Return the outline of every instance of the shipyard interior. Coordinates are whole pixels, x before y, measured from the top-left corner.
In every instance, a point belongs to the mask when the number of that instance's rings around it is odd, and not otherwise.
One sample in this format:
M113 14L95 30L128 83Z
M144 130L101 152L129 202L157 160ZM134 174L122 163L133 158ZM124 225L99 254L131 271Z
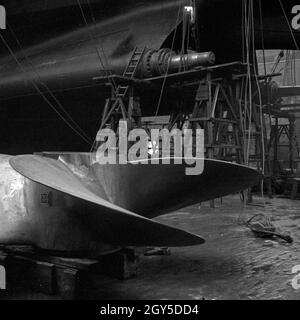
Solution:
M300 299L300 7L292 0L150 0L52 0L3 0L0 7L0 108L1 112L0 171L0 300L92 300L223 300Z

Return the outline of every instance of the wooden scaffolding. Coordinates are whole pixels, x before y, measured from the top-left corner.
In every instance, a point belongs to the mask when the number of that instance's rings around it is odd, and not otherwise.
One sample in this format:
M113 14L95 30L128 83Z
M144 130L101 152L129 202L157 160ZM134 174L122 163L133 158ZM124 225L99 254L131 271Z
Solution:
M175 102L182 106L174 109L168 128L176 127L181 129L187 122L190 128L203 128L205 133L205 156L209 158L233 162L253 167L262 173L266 183L268 195L272 196L271 178L274 173L272 165L273 161L270 152L278 142L279 136L272 126L268 129L267 121L271 116L275 119L285 118L290 121L289 128L285 128L289 135L293 136L293 115L277 109L269 103L262 104L257 101L257 90L265 83L266 77L270 78L270 74L264 77L251 76L253 95L245 95L245 79L249 76L246 71L247 66L240 62L217 65L155 78L140 80L134 79L134 71L130 76L126 76L126 69L123 77L114 78L118 81L117 91L113 93L111 98L107 99L102 120L101 128L111 123L113 128L120 119L127 120L131 128L136 101L134 94L135 81L141 86L149 87L149 85L159 87L163 82L169 90L185 92L186 88L193 95L194 105L191 112L190 99L185 99ZM293 167L292 141L289 148L291 167ZM141 126L144 124L135 122L134 126ZM143 107L139 106L141 110L141 117ZM174 100L169 102L174 104Z

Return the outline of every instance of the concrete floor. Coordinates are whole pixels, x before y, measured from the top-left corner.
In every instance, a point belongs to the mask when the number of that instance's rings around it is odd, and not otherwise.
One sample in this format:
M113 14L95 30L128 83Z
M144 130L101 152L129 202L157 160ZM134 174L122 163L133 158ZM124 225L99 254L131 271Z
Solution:
M247 206L244 210L238 196L224 198L222 206L217 199L215 209L211 209L208 204L186 208L158 219L160 221L201 235L208 241L204 245L195 247L171 249L171 256L162 256L142 257L138 276L130 280L120 281L101 276L93 276L92 285L85 289L83 298L90 299L296 299L300 299L300 290L293 289L292 281L295 276L292 272L293 267L300 264L300 201L276 198L271 200L266 199L266 207L256 206L263 203L261 198L254 198L254 206ZM274 241L257 238L241 222L259 212L262 212L270 216L275 225L284 233L288 233L295 239L292 245L279 240ZM4 298L13 299L54 299L44 295L26 292L19 292Z

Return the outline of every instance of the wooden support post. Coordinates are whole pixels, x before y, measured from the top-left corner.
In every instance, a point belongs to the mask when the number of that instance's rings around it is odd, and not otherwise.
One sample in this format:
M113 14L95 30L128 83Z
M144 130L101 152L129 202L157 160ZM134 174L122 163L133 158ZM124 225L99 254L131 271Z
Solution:
M275 118L274 135L274 154L273 161L274 159L273 169L275 164L278 160L278 138L279 140L278 130L279 126L278 125L278 117Z
M55 292L61 296L63 300L73 300L77 298L79 294L79 287L80 281L79 270L77 270L73 268L69 268L57 266L55 269Z
M70 300L78 298L83 292L84 286L88 284L91 280L91 276L97 274L112 276L118 279L128 279L136 275L138 267L140 251L138 251L133 248L127 248L111 254L103 256L96 260L86 259L71 259L51 256L41 255L30 248L24 248L6 248L5 252L0 251L0 265L5 266L7 273L7 287L10 288L20 287L30 289L50 295L59 295L64 299Z
M212 89L211 74L212 73L208 72L207 77L208 92L207 111L207 118L209 119L207 123L207 127L208 149L207 154L209 159L213 159L214 157L214 152L213 148L214 142L213 121L212 123L213 109L213 104ZM210 206L211 208L215 208L215 202L216 201L212 200L210 202Z
M293 174L294 170L294 148L293 144L294 136L294 128L295 124L294 123L294 119L290 118L289 119L289 160L290 168Z

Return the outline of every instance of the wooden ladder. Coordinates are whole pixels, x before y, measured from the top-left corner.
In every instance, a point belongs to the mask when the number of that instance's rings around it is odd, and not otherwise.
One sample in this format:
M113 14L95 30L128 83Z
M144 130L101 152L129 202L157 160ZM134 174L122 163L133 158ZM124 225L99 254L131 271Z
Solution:
M132 107L133 109L132 102L132 97L129 97L128 102L126 102L126 99L131 85L123 85L119 84L115 90L112 89L112 94L111 98L107 99L103 114L102 115L102 120L101 124L100 129L104 128L107 123L112 119L121 117L124 120L128 120L130 117ZM139 65L145 52L146 48L142 49L136 47L133 52L131 57L124 71L123 76L124 77L132 79L135 77Z
M140 62L142 58L146 48L142 49L142 50L137 47L134 50L132 55L125 70L123 74L124 77L128 78L133 79L135 75ZM126 96L128 92L129 88L129 86L122 85L118 85L117 89L116 90L116 97L124 99Z

